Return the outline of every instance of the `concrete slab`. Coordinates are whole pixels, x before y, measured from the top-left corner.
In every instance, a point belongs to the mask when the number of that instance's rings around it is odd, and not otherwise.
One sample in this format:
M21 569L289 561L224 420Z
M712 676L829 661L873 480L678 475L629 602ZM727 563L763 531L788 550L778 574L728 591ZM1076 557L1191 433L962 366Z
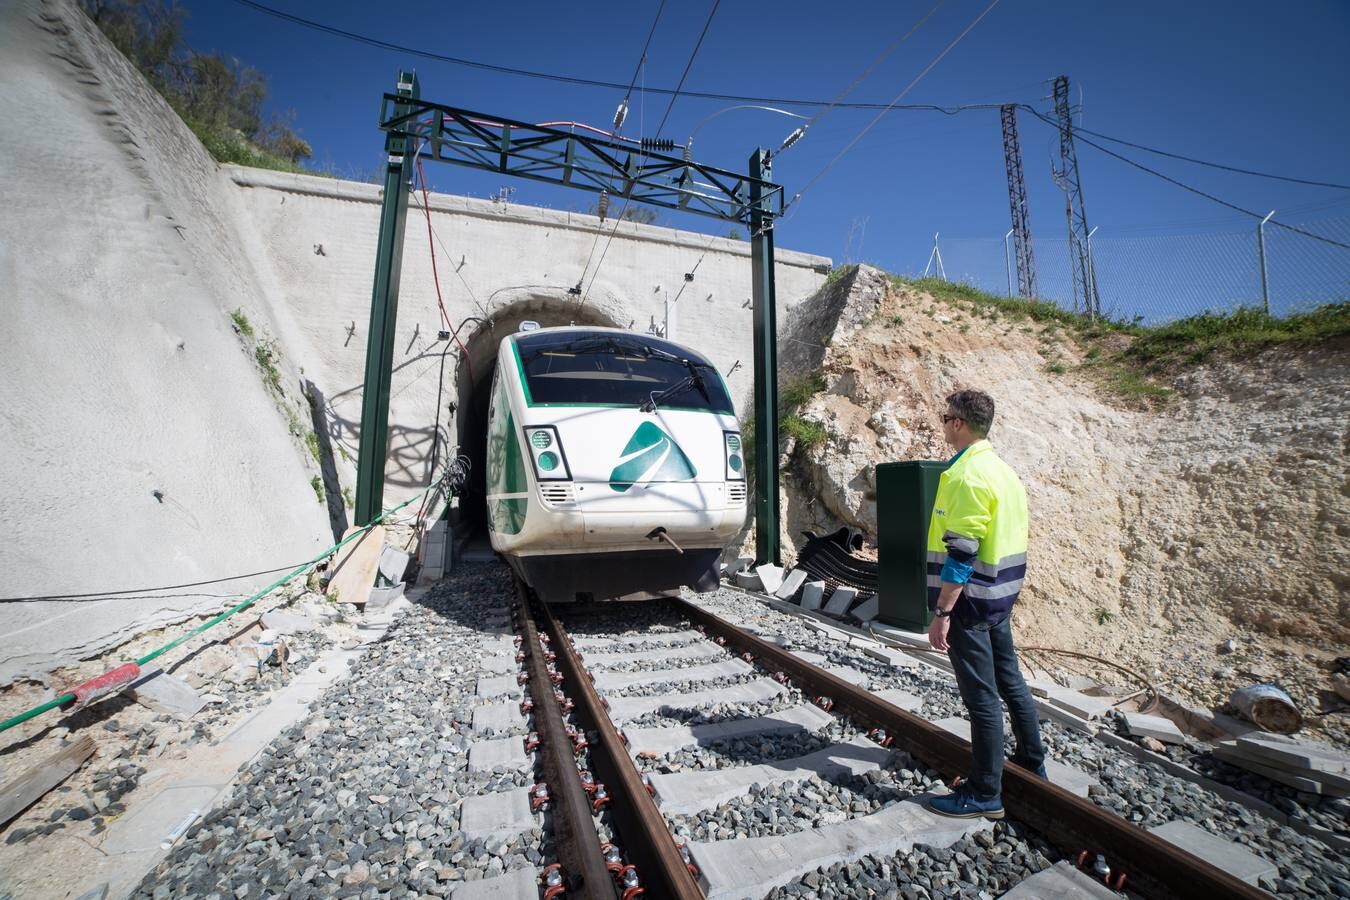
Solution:
M1247 883L1256 885L1263 874L1278 876L1278 867L1273 863L1253 853L1245 847L1214 835L1185 820L1176 820L1148 829L1154 834L1182 848L1222 870Z
M613 721L621 722L665 708L677 710L689 710L724 702L747 703L764 701L785 693L786 688L768 678L704 691L695 691L646 697L610 699L610 714Z
M728 655L726 650L710 640L685 646L670 648L661 652L661 658L669 662L699 659L709 659ZM593 671L606 667L625 663L650 659L653 651L648 649L620 652L587 652L582 654L587 668Z
M535 827L538 823L534 813L530 808L529 789L524 788L465 797L461 803L461 829L470 838L509 838Z
M1112 702L1109 698L1093 697L1065 688L1056 688L1046 692L1046 701L1084 720L1101 717L1106 711L1112 708Z
M653 774L649 776L663 814L687 814L715 807L745 793L755 784L769 785L803 780L814 774L828 780L861 774L881 768L889 763L893 752L861 737L795 759L719 770L693 771L668 774Z
M647 632L615 637L574 637L574 645L583 651L589 648L603 648L607 651L611 650L620 651L626 645L634 649L649 645L670 643L674 644L708 640L705 635L693 628L675 631L661 632Z
M738 719L706 725L638 728L626 730L633 753L648 752L662 755L688 747L710 744L715 741L768 734L779 734L787 732L814 732L826 726L833 720L832 716L814 705L804 704L760 717Z
M919 662L902 650L885 646L871 646L863 648L864 655L897 668L912 669L920 666Z
M733 577L734 583L740 588L747 591L764 592L764 586L758 575L748 571L742 571L736 573Z
M1313 770L1319 773L1338 775L1350 774L1350 754L1343 753L1329 746L1270 733L1251 733L1238 738L1236 742L1237 750L1259 759L1267 760L1269 765L1300 770Z
M1047 759L1045 763L1048 781L1078 796L1086 798L1091 787L1099 783L1086 772L1052 759ZM970 736L970 721L957 717L949 717L933 723L969 742Z
M762 584L763 593L773 594L783 585L784 571L781 567L771 564L764 564L755 568L754 572Z
M207 701L186 681L164 672L160 669L152 669L149 673L131 686L130 691L135 700L153 711L184 719L192 717L205 706Z
M215 784L183 785L166 788L147 802L136 806L117 820L124 826L108 834L101 846L104 853L112 854L131 853L148 850L168 849L187 829L181 827L186 820L189 824L210 808L216 796L225 790L227 780Z
M825 655L811 651L801 650L789 650L790 654L799 659L812 665L819 666L827 662L827 658Z
M507 696L521 697L522 693L516 674L500 674L502 675L480 676L477 682L476 692L477 696L485 698L493 698Z
M848 613L848 614L862 622L866 622L876 618L879 614L879 597L874 594Z
M381 610L389 606L393 602L404 596L406 585L401 582L391 587L372 587L364 611L368 613Z
M490 771L499 766L504 766L513 770L529 768L532 763L524 750L523 738L518 736L498 739L489 739L476 741L469 746L468 759L468 769L473 772L483 772Z
M778 598L791 602L808 577L806 570L794 569L787 574L782 583L773 593Z
M834 590L824 608L824 612L830 615L841 616L845 614L850 604L856 599L857 591L851 587L841 586Z
M454 900L536 900L540 896L539 879L540 871L530 868L523 868L510 871L498 876L477 881L458 883L451 891L449 895Z
M410 553L391 546L386 545L382 550L378 563L378 572L390 585L402 583L411 557Z
M837 665L835 666L824 666L825 671L855 686L862 686L867 682L868 676L856 669L847 666Z
M885 689L874 693L880 698L904 710L917 713L922 708L923 702L920 697L900 689Z
M514 653L508 652L503 652L482 656L481 667L484 672L491 674L505 674L517 672L520 668L514 657Z
M1111 890L1099 881L1095 880L1066 861L1060 861L1053 866L1039 872L1024 880L1007 892L1001 895L1001 900L1098 900L1117 900L1121 895Z
M281 635L287 635L312 631L318 627L318 623L313 619L307 616L283 610L272 610L263 614L261 618L262 626L266 629L271 629Z
M802 609L813 611L819 610L822 603L825 584L823 581L809 581L802 584L801 605Z
M472 728L476 733L485 733L489 731L507 731L524 729L526 721L517 702L504 702L476 707L473 711Z
M964 836L991 827L986 821L939 817L922 806L922 797L889 806L874 814L831 825L780 836L711 842L690 842L688 846L694 860L708 881L707 900L729 900L764 895L775 887L794 881L817 867L852 861L869 854L889 854L908 851L916 842L944 848Z
M1147 736L1164 743L1178 744L1184 743L1184 735L1176 725L1171 720L1164 717L1151 715L1135 712L1126 712L1124 715L1129 732L1132 736L1141 737Z
M1302 770L1296 772L1270 764L1263 760L1255 760L1247 753L1237 749L1235 742L1219 742L1210 747L1214 757L1276 782L1310 793L1335 797L1350 797L1350 787L1333 781L1333 776L1311 770Z
M595 674L594 683L597 689L604 691L619 690L632 687L662 683L696 682L743 675L753 671L753 666L738 658L731 658L704 665L641 671L609 672L599 672Z

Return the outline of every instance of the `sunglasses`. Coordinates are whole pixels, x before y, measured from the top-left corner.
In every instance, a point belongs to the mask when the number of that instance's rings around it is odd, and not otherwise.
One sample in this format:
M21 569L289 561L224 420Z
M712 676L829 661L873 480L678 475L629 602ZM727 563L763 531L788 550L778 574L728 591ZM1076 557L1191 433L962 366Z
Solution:
M960 420L965 421L962 417L955 415L945 414L941 416L941 420L944 425L954 420Z

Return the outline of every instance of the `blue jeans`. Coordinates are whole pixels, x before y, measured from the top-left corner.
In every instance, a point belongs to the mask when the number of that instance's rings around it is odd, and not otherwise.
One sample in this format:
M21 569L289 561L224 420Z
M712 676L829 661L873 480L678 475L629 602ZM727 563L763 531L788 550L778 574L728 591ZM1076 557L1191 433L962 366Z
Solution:
M961 697L970 714L973 763L967 783L978 799L987 800L999 797L1004 760L1003 715L999 697L1008 705L1016 742L1016 753L1013 758L1017 764L1034 772L1044 763L1045 752L1041 739L1035 703L1020 671L1011 633L1010 615L995 623L952 621L948 633L949 653Z

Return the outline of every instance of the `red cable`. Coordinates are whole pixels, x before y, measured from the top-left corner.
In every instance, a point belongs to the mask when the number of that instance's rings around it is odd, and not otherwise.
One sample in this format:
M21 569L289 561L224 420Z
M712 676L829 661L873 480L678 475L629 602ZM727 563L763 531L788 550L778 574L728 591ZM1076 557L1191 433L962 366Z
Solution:
M452 338L459 347L469 375L471 386L475 381L471 361L467 349L459 339L458 330L454 329L443 302L438 276L434 240L430 216L428 196L422 162L420 156L416 159L420 187L423 195L423 208L426 218L432 269L438 304L444 323Z

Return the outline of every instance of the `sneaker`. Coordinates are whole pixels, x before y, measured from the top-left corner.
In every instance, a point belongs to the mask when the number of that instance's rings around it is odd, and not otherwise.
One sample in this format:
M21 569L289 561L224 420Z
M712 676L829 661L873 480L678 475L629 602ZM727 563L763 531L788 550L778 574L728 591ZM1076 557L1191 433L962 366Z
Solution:
M982 817L990 819L1002 819L1005 815L1003 805L999 796L989 800L978 800L964 785L951 794L930 798L927 803L928 809L940 815L957 818L971 818Z

